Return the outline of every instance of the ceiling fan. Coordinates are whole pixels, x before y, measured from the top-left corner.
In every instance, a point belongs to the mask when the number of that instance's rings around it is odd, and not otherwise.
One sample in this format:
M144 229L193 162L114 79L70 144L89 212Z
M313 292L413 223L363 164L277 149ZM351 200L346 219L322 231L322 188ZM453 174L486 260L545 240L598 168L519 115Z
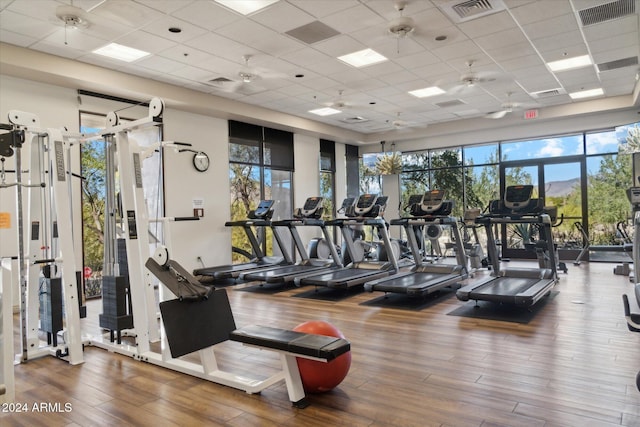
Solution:
M356 105L344 99L343 95L344 91L342 89L338 91L338 97L332 101L323 103L324 106L340 110L355 107Z
M471 60L466 61L467 71L459 77L458 82L449 89L448 92L457 93L472 89L484 83L496 81L498 76L494 73L488 72L476 72L473 68L475 61Z
M220 91L230 93L239 93L247 95L254 94L266 90L266 87L259 82L270 79L285 78L287 77L280 73L276 73L263 68L257 68L249 65L252 55L247 54L242 56L244 65L237 73L222 75L207 81L203 83L213 86Z
M506 101L501 104L501 110L489 113L483 117L490 119L498 119L502 118L516 110L522 108L523 106L522 104L510 101L511 96L513 92L508 92Z
M401 113L397 111L396 115L396 119L392 120L386 120L386 123L392 127L392 130L401 131L406 130L410 128L420 128L424 129L429 125L426 123L421 123L411 122L401 119Z

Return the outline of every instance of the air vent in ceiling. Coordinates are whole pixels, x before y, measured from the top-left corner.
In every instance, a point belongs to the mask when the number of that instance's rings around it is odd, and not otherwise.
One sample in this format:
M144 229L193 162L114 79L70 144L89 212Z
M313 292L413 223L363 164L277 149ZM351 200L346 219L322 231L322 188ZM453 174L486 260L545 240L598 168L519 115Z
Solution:
M224 85L225 83L229 83L234 81L224 77L218 77L213 79L212 79L205 82L204 83L212 85L219 86Z
M437 103L433 104L441 108L447 108L456 106L465 105L465 103L463 101L459 100L454 100L450 101L447 101L439 103Z
M449 16L453 21L455 23L461 23L482 17L502 11L506 9L503 0L468 0L464 1L456 0L454 1L450 1L439 6L443 12Z
M638 64L638 58L639 57L635 56L603 63L597 64L598 70L600 72L613 70L630 66L634 66Z
M357 116L353 117L349 117L339 120L345 123L350 124L363 123L368 121L370 120L360 116Z
M341 33L319 21L314 21L310 23L293 29L285 33L296 39L308 44L313 44L332 37Z
M553 89L529 93L529 95L535 99L540 99L552 97L566 94L565 90L561 88L555 88L557 89Z
M618 0L616 1L581 10L578 12L583 26L592 25L630 15L635 14L635 0Z

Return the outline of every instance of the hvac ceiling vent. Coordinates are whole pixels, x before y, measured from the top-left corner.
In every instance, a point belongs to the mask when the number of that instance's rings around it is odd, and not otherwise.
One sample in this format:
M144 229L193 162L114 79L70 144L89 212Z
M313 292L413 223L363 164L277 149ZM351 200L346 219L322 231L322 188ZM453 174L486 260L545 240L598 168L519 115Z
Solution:
M469 0L465 1L455 0L440 5L440 9L451 18L454 23L460 23L468 21L506 10L503 0Z
M221 86L227 83L230 83L234 81L224 77L218 77L213 79L212 79L205 82L203 83L216 86Z
M354 124L367 122L370 120L368 119L360 116L357 116L353 117L349 117L339 120L342 122L349 124Z
M466 103L460 100L456 99L457 100L447 101L433 104L441 108L448 108L463 105L467 104Z
M341 33L319 21L314 21L310 23L285 32L290 36L307 44L313 44L335 36Z
M634 57L630 57L599 64L597 64L598 71L600 72L613 70L630 66L634 66L638 64L638 57L636 56Z
M578 12L583 26L593 25L625 16L635 14L635 0L618 0L616 1L581 10Z
M566 94L566 91L562 88L555 88L557 89L553 89L529 93L529 95L535 99L543 99Z

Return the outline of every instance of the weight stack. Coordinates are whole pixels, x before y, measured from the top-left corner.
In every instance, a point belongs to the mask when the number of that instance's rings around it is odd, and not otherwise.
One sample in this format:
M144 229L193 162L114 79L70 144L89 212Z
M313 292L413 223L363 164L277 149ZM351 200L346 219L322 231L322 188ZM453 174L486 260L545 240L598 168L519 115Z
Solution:
M57 333L63 329L63 309L62 286L62 278L49 278L41 277L39 280L39 305L40 329L47 334L47 344L57 346Z
M129 282L128 277L118 276L104 276L102 286L102 295L103 313L99 315L99 326L110 331L110 341L114 342L114 332L117 337L117 343L121 344L121 331L127 329L133 329L133 319L129 289Z

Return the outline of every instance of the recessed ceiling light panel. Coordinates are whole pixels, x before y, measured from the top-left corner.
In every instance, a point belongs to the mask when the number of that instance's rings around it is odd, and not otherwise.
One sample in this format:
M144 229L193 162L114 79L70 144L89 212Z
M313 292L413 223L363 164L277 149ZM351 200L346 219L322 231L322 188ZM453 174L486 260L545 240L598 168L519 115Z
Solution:
M586 90L577 92L569 93L569 96L573 99L580 99L592 97L600 96L604 95L604 92L602 88L598 88L596 89Z
M446 93L444 90L436 86L431 86L433 87L429 87L410 91L408 93L416 97L421 98L427 97L434 96Z
M262 9L280 0L213 0L216 2L243 15L248 15L252 13Z
M327 107L323 107L325 108L320 108L312 110L308 112L314 114L321 116L327 116L336 114L341 113L341 111L333 108Z
M96 54L127 62L132 62L146 56L150 55L151 53L140 50L126 46L115 43L112 43L101 48L91 51Z
M352 66L359 68L386 61L389 59L386 57L371 49L368 48L363 50L355 52L338 57L338 59Z
M589 55L584 55L556 61L548 62L547 65L551 71L563 71L587 66L592 65L592 61Z

